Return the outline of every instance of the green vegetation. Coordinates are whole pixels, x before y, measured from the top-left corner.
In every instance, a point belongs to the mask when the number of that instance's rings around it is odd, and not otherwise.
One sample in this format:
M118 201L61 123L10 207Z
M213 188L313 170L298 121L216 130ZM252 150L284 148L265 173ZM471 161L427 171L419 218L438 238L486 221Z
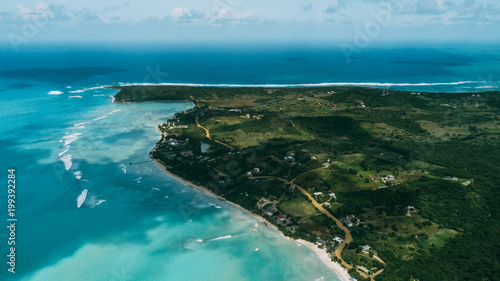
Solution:
M306 201L305 199L301 198L297 198L284 202L279 205L279 208L286 214L294 217L298 217L300 218L305 217L309 217L317 214L317 213L313 205Z
M175 174L206 187L221 196L267 218L289 236L315 242L333 253L345 235L332 219L320 212L294 185L304 188L313 198L347 227L353 239L342 252L342 259L353 266L363 266L352 270L356 276L365 271L377 280L498 280L500 269L500 209L498 184L500 180L500 93L412 93L375 89L342 87L269 89L265 88L118 87L117 102L188 100L195 103L195 108L179 114L158 127L163 136L151 154ZM211 145L207 151L202 152L201 143ZM208 139L205 130L197 125L197 121L211 133Z

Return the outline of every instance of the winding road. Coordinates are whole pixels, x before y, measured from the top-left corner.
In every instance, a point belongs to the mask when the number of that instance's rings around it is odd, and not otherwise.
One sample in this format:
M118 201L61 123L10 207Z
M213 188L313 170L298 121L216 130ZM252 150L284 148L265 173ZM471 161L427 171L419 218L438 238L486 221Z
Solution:
M217 140L211 138L210 134L209 129L206 128L201 125L200 124L198 118L198 117L195 118L196 124L196 125L204 130L205 130L206 137L211 140L224 146L232 150L235 150L235 148Z

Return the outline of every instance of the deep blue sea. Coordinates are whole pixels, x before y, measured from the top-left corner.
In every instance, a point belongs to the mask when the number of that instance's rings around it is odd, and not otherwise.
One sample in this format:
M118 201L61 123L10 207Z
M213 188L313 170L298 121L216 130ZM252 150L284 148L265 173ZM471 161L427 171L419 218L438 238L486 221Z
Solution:
M200 43L195 44L133 45L49 45L15 51L7 46L0 48L0 169L3 180L0 205L2 215L0 231L0 280L233 280L339 280L333 271L322 264L312 251L263 226L246 213L215 199L209 198L166 176L151 163L132 165L128 163L148 160L148 153L159 138L156 126L167 120L175 113L191 108L192 104L185 102L131 104L113 104L112 97L117 91L101 87L105 85L148 83L156 84L271 85L292 86L313 84L346 85L361 85L413 91L439 91L450 92L500 90L500 46L455 44L443 45L388 45L364 49L348 58L336 44L230 44ZM7 188L8 169L16 169L16 274L8 273Z

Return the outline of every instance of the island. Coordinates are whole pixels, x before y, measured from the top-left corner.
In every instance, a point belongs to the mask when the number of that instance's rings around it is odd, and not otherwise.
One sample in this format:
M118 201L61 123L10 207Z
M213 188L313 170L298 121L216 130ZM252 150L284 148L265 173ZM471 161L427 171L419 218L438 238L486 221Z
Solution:
M115 102L161 102L181 100L194 102L193 109L176 114L158 127L162 137L149 155L171 173L195 185L205 188L219 198L233 203L266 220L267 224L293 239L308 241L324 251L328 258L342 265L356 280L496 280L499 271L500 197L500 92L462 93L442 93L408 92L385 89L349 87L196 87L174 86L116 86Z

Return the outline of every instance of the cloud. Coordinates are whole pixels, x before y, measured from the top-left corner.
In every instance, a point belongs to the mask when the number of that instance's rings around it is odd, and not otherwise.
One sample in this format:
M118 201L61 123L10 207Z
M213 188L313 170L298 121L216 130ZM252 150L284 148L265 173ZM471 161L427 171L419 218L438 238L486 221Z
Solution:
M185 7L177 7L171 11L171 19L176 22L183 23L191 23L205 19L206 17L204 13L200 11L194 9L190 9Z
M70 16L65 12L63 5L57 4L48 3L47 1L41 1L34 6L30 7L30 6L19 5L16 10L8 15L9 20L17 21L39 21L43 19L45 20L58 21L65 21L70 20Z
M497 4L479 3L473 0L466 0L462 1L452 0L418 0L420 1L409 0L396 2L393 6L394 14L401 17L406 24L420 25L427 24L452 25L455 24L468 24L481 25L487 23L491 23L500 20L500 10Z
M261 16L253 11L239 12L230 11L226 9L220 8L214 8L210 15L210 23L215 25L230 24L234 25L237 24L245 24L262 22Z
M98 25L99 24L109 24L114 22L118 20L117 18L111 18L103 16L99 10L92 10L87 8L83 8L83 9L77 11L76 10L74 14L75 16L75 20L81 23L88 24Z

